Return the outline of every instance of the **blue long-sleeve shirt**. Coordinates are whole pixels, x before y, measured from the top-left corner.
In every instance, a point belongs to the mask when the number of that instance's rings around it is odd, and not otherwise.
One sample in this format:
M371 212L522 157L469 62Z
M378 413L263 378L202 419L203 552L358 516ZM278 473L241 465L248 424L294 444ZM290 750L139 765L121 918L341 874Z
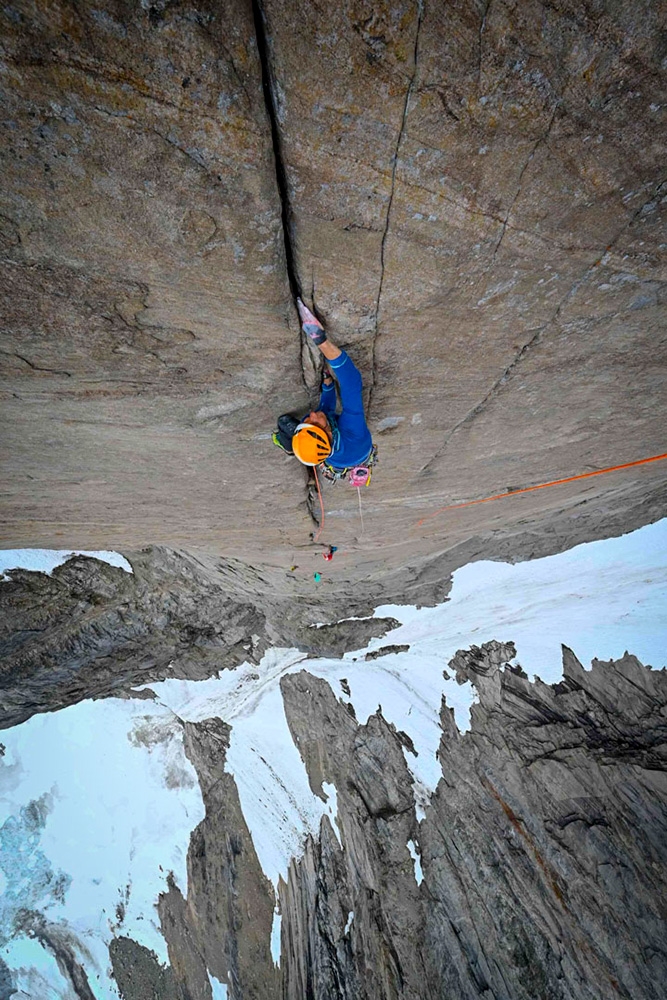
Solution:
M343 412L336 416L336 390L334 384L322 387L319 408L331 421L334 432L333 450L326 463L336 468L349 468L364 462L369 455L372 448L372 438L365 419L362 395L362 379L359 371L345 351L342 351L340 356L327 362L338 382Z

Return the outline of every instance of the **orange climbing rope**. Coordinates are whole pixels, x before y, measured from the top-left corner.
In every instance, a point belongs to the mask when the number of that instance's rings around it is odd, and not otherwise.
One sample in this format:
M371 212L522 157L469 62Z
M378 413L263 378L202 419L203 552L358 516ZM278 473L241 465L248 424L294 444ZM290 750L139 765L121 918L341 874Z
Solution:
M313 470L320 504L321 514L321 521L317 532L313 538L313 542L317 542L324 526L325 518L324 506L317 472L317 467L313 465Z
M415 525L420 526L426 521L445 511L461 508L514 496L525 493L588 478L649 463L667 459L666 453L634 461L548 482L470 501L445 506L419 520Z

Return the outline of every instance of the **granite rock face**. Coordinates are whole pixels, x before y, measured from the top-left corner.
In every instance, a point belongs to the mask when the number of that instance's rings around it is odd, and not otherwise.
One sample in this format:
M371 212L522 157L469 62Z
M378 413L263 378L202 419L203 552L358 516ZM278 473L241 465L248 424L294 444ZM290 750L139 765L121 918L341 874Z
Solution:
M665 737L666 674L647 670L632 656L584 670L571 652L564 647L564 681L554 687L528 681L519 669L503 667L515 652L512 644L490 643L458 654L449 666L477 685L480 701L473 709L470 732L460 736L448 707L442 708L441 780L419 823L400 735L378 714L359 727L325 683L303 673L285 678L282 687L290 725L316 793L324 780L336 784L340 844L324 819L319 842L310 841L303 858L292 864L288 885L281 891L284 992L285 997L375 997L556 998L659 998L667 971L663 937L667 808ZM418 884L407 841L418 854L423 881Z
M255 479L248 476L245 496L238 471L245 464L253 435L270 428L274 406L287 408L286 388L301 385L297 327L290 333L280 205L250 4L140 4L113 1L107 5L21 4L3 10L3 331L3 364L7 380L4 445L25 505L13 522L26 525L33 545L46 516L52 539L78 522L82 537L95 505L100 533L122 537L113 527L135 523L137 545L166 539L158 525L182 523L185 538L212 549L225 509L251 502ZM262 343L253 360L249 345L257 337ZM25 485L39 484L26 504ZM62 508L53 496L62 489Z
M322 540L354 554L327 567L330 580L356 580L410 564L419 571L436 551L526 525L547 533L561 514L592 504L598 522L627 515L666 481L660 464L430 519L442 505L621 463L664 451L665 280L664 61L662 10L655 3L438 3L427 0L315 4L293 0L137 4L113 0L94 5L38 2L9 4L2 9L2 184L3 545L131 549L154 543L286 566L298 564L312 527L305 473L270 445L272 423L280 411L306 412L318 382L318 361L300 339L292 295L300 288L364 372L369 418L382 458L365 498L363 533L353 490L327 490L328 524Z
M187 900L174 885L160 900L159 912L171 959L167 970L129 939L118 939L111 948L114 969L124 1000L142 1000L147 983L157 983L156 997L209 997L205 967L227 984L230 998L434 998L451 995L472 1000L609 1000L660 1000L667 967L664 943L667 804L665 711L667 703L667 675L647 668L631 655L584 670L571 651L563 647L564 681L554 686L528 681L520 667L506 662L516 654L512 643L493 642L458 653L448 666L479 689L469 732L460 735L448 706L442 704L441 779L434 794L417 814L406 738L377 712L362 726L326 682L304 671L284 677L281 685L287 718L315 794L324 797L336 788L337 818L323 817L318 837L310 837L278 889L281 924L280 966L275 968L268 951L274 890L263 876L240 807L233 777L223 771L229 728L218 719L186 726L188 753L198 772L208 815L190 840Z

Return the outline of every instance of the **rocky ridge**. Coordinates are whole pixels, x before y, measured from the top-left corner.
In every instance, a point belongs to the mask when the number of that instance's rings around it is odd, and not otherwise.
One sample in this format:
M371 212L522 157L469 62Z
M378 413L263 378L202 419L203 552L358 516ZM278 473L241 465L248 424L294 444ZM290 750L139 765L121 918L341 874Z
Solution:
M608 537L650 521L667 505L667 487L660 486L622 512L583 503L575 512L567 508L552 520L550 531L537 532L530 519L511 529L472 534L462 541L448 540L427 559L389 571L380 552L376 562L367 561L362 579L346 570L316 586L310 570L323 567L317 551L301 551L299 572L232 559L152 547L128 555L133 574L84 556L71 558L48 575L21 570L10 571L8 580L0 581L0 728L18 724L37 712L57 710L86 698L130 694L136 686L170 677L199 680L247 660L257 663L269 646L291 646L313 655L339 656L394 628L394 618L368 618L378 605L412 602L430 607L447 599L453 571L480 558L513 562L552 554L577 541Z
M220 717L182 723L186 752L198 775L206 815L189 840L186 888L172 882L157 907L170 965L119 930L109 952L122 1000L142 1000L151 989L160 1000L212 1000L210 974L226 986L231 999L274 997L436 997L452 992L463 997L568 1000L610 997L657 1000L667 961L662 941L667 803L665 776L667 673L642 666L632 655L584 670L570 649L563 649L564 680L553 686L529 680L516 662L513 643L492 642L460 651L446 664L447 672L475 685L479 700L472 710L470 731L461 735L446 704L441 705L440 780L431 798L416 788L408 765L418 751L409 736L384 719L381 704L363 725L356 720L353 698L338 698L329 683L303 670L285 675L279 684L290 734L305 766L312 793L325 802L335 789L335 818L326 814L275 890L260 865L233 775L225 769L231 727ZM270 644L296 644L316 655L337 656L396 626L391 618L351 620L313 628L323 603L279 594L276 577L233 560L208 562L165 550L150 550L132 555L134 574L79 556L57 568L51 577L17 570L0 587L4 615L1 725L8 728L31 716L91 697L154 698L149 683L169 676L197 679L244 661L257 662ZM77 997L89 999L90 984L73 942L39 913L24 913L22 926L58 957ZM276 905L280 913L280 964L276 967L275 938ZM350 609L342 602L332 605L340 616Z
M645 998L659 1000L667 967L663 938L667 808L665 707L667 703L667 674L647 669L631 655L584 670L571 651L563 647L564 681L554 686L528 681L519 666L507 663L516 655L512 644L494 642L458 652L448 667L478 687L469 733L460 735L448 706L442 704L441 779L422 815L417 815L404 737L377 712L362 726L326 683L304 671L284 677L281 687L291 732L308 771L312 791L324 798L323 781L336 786L337 828L324 816L318 837L309 839L278 889L282 919L280 969L274 967L267 950L274 894L261 872L229 775L224 775L225 725L215 719L188 728L189 745L207 803L207 817L190 842L188 900L172 889L159 903L177 988L173 997L209 997L201 957L228 986L230 997L434 998L452 993L473 1000ZM138 1000L152 961L147 953L138 962L133 943L119 938L113 950L114 969L130 960L136 970L134 983L121 976L124 1000Z
M294 594L276 595L276 578L232 559L208 566L186 554L157 549L132 556L133 574L85 556L76 556L54 570L53 575L20 570L10 572L11 581L0 583L0 729L16 725L38 712L56 710L90 697L136 696L133 687L169 677L202 679L246 661L258 662L269 645L294 645L316 655L339 655L396 626L394 618L345 621L317 628L309 624L322 607L303 594L297 602Z

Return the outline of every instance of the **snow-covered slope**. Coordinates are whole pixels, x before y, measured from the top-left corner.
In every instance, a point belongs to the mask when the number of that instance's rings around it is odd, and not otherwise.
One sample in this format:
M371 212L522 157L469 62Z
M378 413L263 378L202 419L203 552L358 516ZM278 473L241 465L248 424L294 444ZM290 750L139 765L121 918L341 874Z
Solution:
M68 998L73 994L64 973L22 914L27 910L42 914L72 948L98 1000L119 996L110 973L107 945L115 934L129 935L167 961L166 949L154 906L170 871L186 893L185 861L190 834L205 814L196 775L183 750L182 721L219 716L232 726L226 769L235 775L242 806L262 868L275 885L309 832L316 834L326 812L336 830L336 788L325 786L326 803L311 792L306 772L286 722L279 681L288 672L304 669L327 680L338 697L351 702L361 723L381 705L383 716L410 737L419 755L405 754L414 778L418 814L438 782L439 711L442 695L453 708L459 729L467 729L473 690L442 675L455 650L494 639L515 641L521 666L551 683L560 677L560 642L566 642L581 659L620 657L626 649L657 668L667 661L667 519L623 537L581 546L560 555L517 565L478 562L456 572L449 602L437 608L382 607L375 614L392 614L404 624L383 639L370 642L369 651L391 644L409 644L411 649L366 661L362 649L338 659L309 659L296 650L271 649L258 666L249 663L201 682L170 680L150 686L156 699L88 701L49 715L39 715L3 734L0 764L0 955L12 972L16 987L33 998ZM225 996L225 987L211 979L214 996ZM415 878L422 878L415 855Z

